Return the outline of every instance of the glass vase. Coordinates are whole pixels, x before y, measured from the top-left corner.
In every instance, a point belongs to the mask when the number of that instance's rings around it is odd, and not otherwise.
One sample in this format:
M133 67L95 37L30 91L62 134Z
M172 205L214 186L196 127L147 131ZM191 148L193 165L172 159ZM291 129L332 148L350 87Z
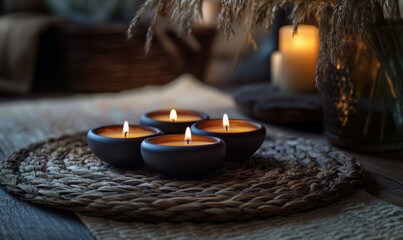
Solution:
M358 151L384 151L402 149L403 143L403 27L401 23L377 26L369 36L367 42L350 42L347 47L339 64L330 67L328 71L328 78L324 84L324 132L330 142L338 146Z

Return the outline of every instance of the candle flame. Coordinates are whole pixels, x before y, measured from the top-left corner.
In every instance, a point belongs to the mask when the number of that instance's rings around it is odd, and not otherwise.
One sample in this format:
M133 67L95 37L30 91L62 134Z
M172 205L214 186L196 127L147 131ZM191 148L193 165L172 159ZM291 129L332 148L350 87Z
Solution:
M129 125L127 121L125 121L123 127L123 132L122 133L123 137L125 137L126 138L129 133Z
M191 140L191 131L189 127L187 127L185 133L185 140L187 144L189 144Z
M223 117L223 126L226 132L227 131L229 130L229 119L227 114L224 114Z
M170 121L172 122L176 122L177 120L177 113L175 109L171 109L170 114Z

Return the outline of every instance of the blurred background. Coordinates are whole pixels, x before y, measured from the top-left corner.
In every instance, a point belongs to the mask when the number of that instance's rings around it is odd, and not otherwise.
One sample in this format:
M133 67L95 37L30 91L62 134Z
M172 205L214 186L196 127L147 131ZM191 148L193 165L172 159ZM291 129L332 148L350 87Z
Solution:
M215 29L215 19L220 10L219 0L206 0L203 7L203 20L193 26L193 37L177 37L174 27L164 23L156 32L151 50L146 56L144 46L147 29L147 19L143 19L143 26L139 27L134 37L128 40L126 30L137 9L144 1L128 0L6 0L0 0L0 95L23 95L47 92L114 92L154 84L164 84L185 73L191 73L201 81L216 86L237 86L244 83L270 81L270 54L277 49L277 38L279 26L286 24L285 13L280 13L272 31L258 30L254 37L259 49L254 49L248 42L242 31L242 23L236 23L237 33L229 42L221 32Z
M266 29L257 29L253 37L256 44L251 44L244 28L245 23L242 19L234 23L235 35L229 40L220 29L216 29L216 19L221 9L220 0L203 0L203 19L192 24L192 36L177 36L175 26L163 22L156 27L150 52L146 54L145 45L150 16L146 14L132 38L128 39L127 30L131 20L144 1L135 0L0 0L0 101L72 95L78 93L116 92L151 85L162 85L174 80L185 73L190 73L202 82L222 89L231 94L239 111L246 116L265 122L311 131L323 132L336 139L346 136L347 141L355 143L358 138L380 142L387 130L392 139L403 139L394 135L403 129L400 115L391 112L390 122L371 105L375 101L381 110L385 99L372 99L367 88L377 86L377 74L373 74L376 78L372 79L365 74L372 74L373 66L378 66L366 55L359 55L365 60L355 62L345 59L349 65L342 71L335 65L325 78L329 79L319 95L314 80L314 74L319 48L318 29L312 30L312 26L299 26L299 40L291 35L292 29L288 18L291 9L280 10L270 31ZM400 114L401 102L392 96L390 109L397 109ZM390 129L378 131L380 122L386 126L396 126L400 130ZM303 25L317 25L314 17L307 18ZM374 138L366 130L368 126L374 126ZM302 29L310 29L316 34L304 35ZM355 42L347 52L354 54ZM281 31L279 50L279 28L291 31ZM354 89L364 89L362 94ZM369 79L375 84L367 85ZM351 75L352 69L358 73ZM403 7L403 0L398 3ZM361 82L365 87L359 87Z

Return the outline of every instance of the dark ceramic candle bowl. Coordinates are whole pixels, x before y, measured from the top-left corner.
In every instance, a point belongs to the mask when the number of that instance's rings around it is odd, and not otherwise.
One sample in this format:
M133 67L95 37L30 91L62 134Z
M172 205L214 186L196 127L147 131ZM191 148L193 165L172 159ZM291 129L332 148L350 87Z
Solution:
M161 144L169 142L174 142L183 141L184 135L177 135L167 135L149 138L143 141L141 145L141 153L145 163L150 169L160 174L170 178L191 179L199 179L212 173L220 167L225 160L225 153L226 151L225 144L221 139L212 137L192 135L192 141L200 141L207 142L210 144L195 146L165 146Z
M150 134L145 136L126 138L115 138L103 136L101 135L107 131L116 130L116 129L121 130L123 126L119 125L112 125L97 128L90 130L87 135L87 142L91 150L97 157L103 161L108 163L113 166L123 168L131 168L140 166L144 163L141 157L140 148L141 142L145 139L150 137L157 136L163 134L163 132L156 128L131 125L129 130L134 132L139 129L143 130L150 131Z
M155 119L155 117L160 116L169 116L171 110L162 110L150 112L145 114L140 117L140 125L146 126L150 126L155 127L162 130L166 134L183 134L188 126L189 127L194 123L203 120L209 119L208 115L204 113L196 111L180 109L176 110L179 120L181 116L186 115L194 116L200 119L193 121L180 121L172 122L168 120L164 121Z
M226 157L227 161L237 161L246 159L253 154L260 148L263 143L265 138L266 132L265 128L260 124L253 122L245 120L235 119L230 119L230 126L234 127L239 126L250 127L254 129L244 132L217 132L206 130L210 127L217 126L222 126L222 120L218 119L208 120L201 121L192 125L191 129L194 134L202 135L207 136L212 136L220 138L226 143Z

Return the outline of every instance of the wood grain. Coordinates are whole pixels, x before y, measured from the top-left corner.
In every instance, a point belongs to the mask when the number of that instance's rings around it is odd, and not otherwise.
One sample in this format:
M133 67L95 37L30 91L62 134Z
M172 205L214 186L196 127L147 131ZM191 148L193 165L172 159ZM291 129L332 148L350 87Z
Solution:
M4 189L0 188L0 239L39 239L43 240L48 239L93 239L93 237L81 222L74 214L74 213L47 208L34 205L16 198L7 193Z
M376 197L387 201L393 204L403 207L403 185L389 178L384 177L374 172L368 170L364 172L364 183L363 187L371 194Z
M353 155L363 163L367 169L371 170L373 173L378 174L386 178L388 178L402 185L403 185L403 151L396 151L398 152L375 153L364 153L366 154L358 153L350 153L350 155Z
M94 239L90 233L74 213L70 212L43 207L20 200L6 192L3 188L0 188L0 239L39 239L43 240L64 239ZM4 160L4 155L2 150L0 148L0 162Z

